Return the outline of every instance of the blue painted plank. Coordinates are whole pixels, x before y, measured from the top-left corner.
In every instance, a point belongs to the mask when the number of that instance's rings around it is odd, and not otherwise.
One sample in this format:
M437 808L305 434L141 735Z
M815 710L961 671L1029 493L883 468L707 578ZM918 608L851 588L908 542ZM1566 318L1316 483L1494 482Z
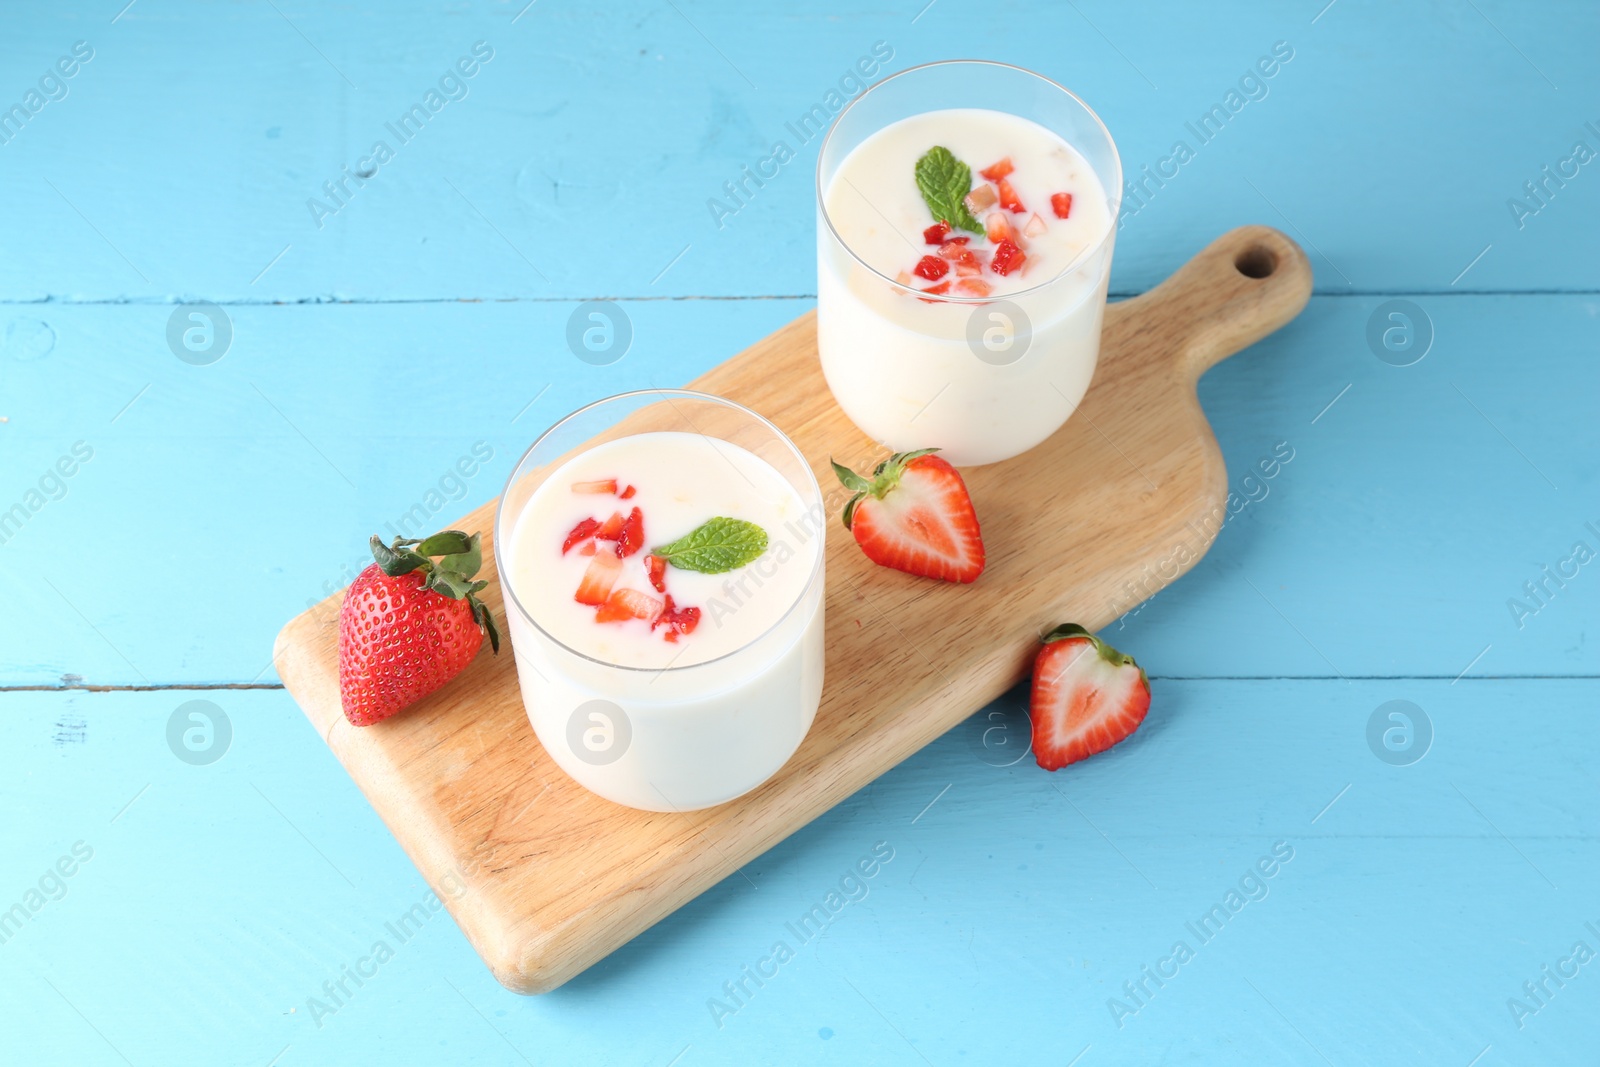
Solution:
M1581 0L1544 4L1394 5L1358 0L1123 8L1110 4L1008 3L1003 17L973 20L961 5L911 3L847 14L807 6L632 2L601 7L513 3L368 3L331 7L295 4L134 5L113 23L99 3L59 3L13 19L0 49L4 104L21 100L80 39L94 54L0 149L10 211L0 242L0 299L291 301L814 293L814 159L819 140L787 129L881 41L891 70L962 54L1018 63L1064 81L1102 113L1142 189L1119 245L1113 288L1139 292L1164 277L1173 247L1194 247L1234 224L1264 221L1290 230L1313 250L1322 292L1600 289L1600 178L1569 159L1576 141L1600 152L1600 73L1591 61L1600 10ZM722 191L782 140L796 156L741 204ZM473 76L446 83L435 112L403 141L387 129L466 58ZM1246 76L1281 40L1294 57L1259 85ZM1233 104L1215 136L1190 131L1214 106ZM371 166L378 140L393 152L364 183L344 176ZM719 196L738 212L719 221L708 202ZM486 65L471 56L477 41L494 51ZM1530 181L1547 183L1536 201L1523 191ZM1194 158L1169 163L1181 141Z
M548 423L585 402L632 387L681 384L806 309L803 300L627 302L633 350L612 366L589 366L566 349L566 327L577 305L549 303L234 307L234 348L218 363L197 368L175 359L164 343L166 307L47 307L14 310L3 331L56 338L48 356L0 355L7 384L0 510L22 500L79 439L95 453L0 549L0 587L15 609L0 620L9 654L0 675L7 684L51 684L70 673L97 684L268 681L271 641L282 623L365 566L365 539L421 506L442 524L497 494L516 457ZM1237 508L1199 568L1119 626L1119 639L1159 675L1314 676L1505 674L1595 674L1596 652L1585 636L1600 604L1600 582L1583 566L1562 587L1543 577L1581 542L1600 552L1595 431L1597 299L1589 296L1418 297L1436 340L1421 362L1397 368L1374 357L1365 334L1383 298L1317 298L1289 328L1211 371L1200 390L1230 466ZM451 471L479 442L493 457L462 480ZM1294 457L1269 479L1249 473L1283 444ZM106 545L138 546L138 563ZM475 381L456 385L456 368L471 368ZM1538 602L1523 586L1544 582Z
M405 857L282 692L10 693L4 701L17 774L0 787L10 833L0 861L0 905L18 902L77 841L94 853L67 878L47 880L36 912L0 946L0 994L14 1010L2 1041L10 1059L91 1063L148 1062L480 1062L670 1063L786 1062L989 1063L1086 1054L1080 1062L1465 1063L1492 1045L1486 1064L1580 1062L1591 1041L1600 988L1586 966L1518 1026L1507 1003L1581 942L1600 950L1600 916L1586 890L1600 874L1600 827L1593 805L1575 804L1598 772L1595 680L1296 682L1157 681L1152 715L1140 734L1107 754L1052 776L977 744L986 721L975 718L553 995L522 1000L497 987L443 911L418 919L403 940L386 926L429 897ZM1421 760L1402 767L1377 759L1367 740L1371 713L1395 698L1416 702L1433 734ZM230 720L232 738L214 763L181 763L166 740L169 717L189 699L212 700ZM820 937L789 930L875 844L893 857L855 883ZM1125 991L1181 941L1193 955L1142 994ZM723 987L770 958L780 940L794 953L735 999ZM334 1003L321 987L358 963L373 973ZM1243 883L1238 911L1189 929ZM1271 875L1245 878L1278 845ZM1544 726L1508 732L1505 723L1533 718ZM363 964L381 940L394 956ZM993 708L1015 714L1020 693Z

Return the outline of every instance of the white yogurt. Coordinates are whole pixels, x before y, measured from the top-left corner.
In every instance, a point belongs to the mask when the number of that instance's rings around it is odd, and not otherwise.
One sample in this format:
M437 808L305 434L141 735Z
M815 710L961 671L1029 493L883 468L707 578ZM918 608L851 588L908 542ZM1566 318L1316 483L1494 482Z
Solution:
M525 705L540 740L558 764L580 783L617 803L652 810L691 810L727 801L762 783L787 761L808 731L820 698L822 679L822 558L824 517L819 505L809 512L793 486L769 464L739 445L689 432L652 432L617 438L580 453L546 477L512 522L504 576L532 623L510 604L507 611ZM643 548L621 560L615 583L661 602L643 563L649 549L677 539L717 515L754 522L768 533L768 549L738 570L713 575L667 566L663 580L676 608L697 607L701 614L693 630L667 641L668 628L641 619L596 622L597 609L573 598L595 556L583 554L582 542L563 554L563 540L582 519L626 515L637 506L644 519ZM574 492L573 485L615 479L615 493ZM595 541L595 553L615 553L610 542Z
M1057 134L1023 117L982 108L931 111L895 122L862 141L841 162L826 190L819 225L818 342L824 374L839 405L864 432L897 451L936 446L958 466L994 462L1025 452L1058 429L1085 394L1096 365L1113 240L1111 209L1102 185L1089 163ZM991 293L963 297L955 269L937 281L912 273L921 256L939 254L922 233L934 220L914 181L915 162L934 145L942 145L972 168L975 189L991 185L978 172L1007 157L1015 169L1006 177L1026 210L1008 212L998 203L977 213L980 222L998 211L1023 237L1026 259L1021 269L1003 276L986 267L978 277ZM946 297L928 302L906 291L932 288L951 281ZM1058 219L1050 201L1053 193L1071 193L1069 217ZM996 248L985 236L965 234L981 256ZM885 280L908 276L904 287Z

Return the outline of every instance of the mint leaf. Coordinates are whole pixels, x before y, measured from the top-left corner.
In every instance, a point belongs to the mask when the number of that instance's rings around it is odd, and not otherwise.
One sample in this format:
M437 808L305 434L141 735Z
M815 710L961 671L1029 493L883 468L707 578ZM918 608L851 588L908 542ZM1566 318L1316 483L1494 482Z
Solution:
M971 168L957 159L946 147L935 146L920 158L915 167L915 178L917 186L934 217L954 228L981 234L985 232L983 227L967 208L964 199L972 187Z
M761 527L748 521L726 517L714 517L683 537L662 546L650 550L650 555L660 558L679 568L709 574L717 574L743 567L760 556L768 546L768 535Z

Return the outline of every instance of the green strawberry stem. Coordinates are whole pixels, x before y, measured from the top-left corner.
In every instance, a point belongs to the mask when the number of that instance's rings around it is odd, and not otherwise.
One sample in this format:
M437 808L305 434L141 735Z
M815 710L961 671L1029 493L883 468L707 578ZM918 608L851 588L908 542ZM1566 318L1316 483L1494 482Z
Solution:
M1121 652L1099 638L1093 633L1078 623L1060 624L1042 637L1042 643L1047 645L1056 641L1077 638L1086 638L1093 644L1099 657L1115 666L1138 665L1133 657ZM1145 672L1140 668L1141 678Z
M387 546L376 534L370 537L370 547L377 564L387 576L396 577L416 571L424 573L424 587L451 599L468 601L474 619L486 632L494 652L499 653L500 636L492 614L476 595L489 584L486 580L473 580L482 564L481 536L457 530L446 530L421 540L397 537Z
M844 486L856 493L845 505L842 516L843 525L850 530L856 507L865 496L870 495L881 500L897 485L908 463L915 459L937 452L939 448L926 448L892 455L877 465L873 473L873 478L869 479L830 459L834 472Z

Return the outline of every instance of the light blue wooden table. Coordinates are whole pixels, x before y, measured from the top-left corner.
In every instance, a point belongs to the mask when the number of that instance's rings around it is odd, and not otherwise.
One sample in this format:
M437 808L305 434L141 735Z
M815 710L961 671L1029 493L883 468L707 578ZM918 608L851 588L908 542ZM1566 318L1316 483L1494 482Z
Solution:
M111 0L8 6L0 36L0 108L0 257L0 737L5 755L0 801L0 1062L64 1064L1349 1064L1593 1064L1600 1056L1600 757L1600 562L1600 255L1600 10L1579 0L1179 4L894 2L855 13L791 3L350 2ZM632 387L682 383L811 307L815 140L742 204L722 191L881 41L892 69L963 54L1011 61L1062 80L1101 112L1132 176L1159 170L1182 139L1194 156L1127 207L1112 290L1143 292L1228 227L1265 221L1300 240L1317 269L1316 296L1295 324L1209 373L1200 388L1244 506L1199 567L1114 630L1153 675L1154 705L1144 730L1112 752L1052 776L981 743L988 713L1014 723L1023 694L1013 693L561 990L529 1000L500 989L444 912L401 941L388 929L428 888L272 675L270 645L279 625L361 566L365 536L419 505L443 522L495 495L519 452L545 424L583 402ZM879 841L894 856L826 931L736 1003L725 990ZM565 337L575 308L612 298L633 330L627 356L604 367L575 359ZM194 700L214 706L209 755L169 741L169 722ZM1237 89L1241 104L1204 145L1187 126ZM1396 302L1417 332L1399 353L1374 343ZM1279 41L1294 53L1270 81L1240 81ZM1412 734L1381 739L1392 701L1409 701ZM1294 457L1268 481L1245 475L1284 441Z

